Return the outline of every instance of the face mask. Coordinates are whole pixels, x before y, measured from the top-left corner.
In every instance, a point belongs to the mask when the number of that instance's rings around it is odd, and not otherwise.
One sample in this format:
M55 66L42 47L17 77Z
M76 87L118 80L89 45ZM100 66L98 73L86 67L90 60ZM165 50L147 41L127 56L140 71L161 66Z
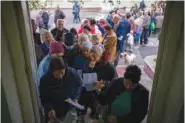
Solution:
M65 48L70 51L74 48L74 45L70 46L68 46L64 44Z
M92 70L95 66L96 65L90 64L89 63L89 68L92 68Z

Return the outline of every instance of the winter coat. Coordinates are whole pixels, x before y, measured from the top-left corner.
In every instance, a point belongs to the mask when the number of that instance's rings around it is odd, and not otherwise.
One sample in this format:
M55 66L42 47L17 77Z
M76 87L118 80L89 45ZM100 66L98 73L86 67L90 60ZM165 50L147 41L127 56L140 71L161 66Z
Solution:
M44 43L43 42L40 46L40 47L42 50L45 56L48 55L49 51L49 45L48 45Z
M83 25L81 25L78 31L78 35L79 34L83 33Z
M41 45L41 37L39 33L33 33L33 36L35 44L40 45Z
M144 10L145 7L146 9L146 6L143 0L142 2L141 0L139 9Z
M88 58L85 57L81 55L77 55L74 59L74 63L73 68L77 70L81 70L85 69L88 65L89 61Z
M38 69L38 79L40 82L41 77L48 72L49 65L52 58L50 54L48 54L48 55L44 57L44 58L40 63ZM39 84L38 83L38 85L39 85Z
M125 40L126 36L130 31L130 22L128 20L124 19L123 21L120 21L118 26L115 32L117 36L117 50L121 51L122 53L123 51L123 46L122 42ZM111 24L112 28L114 28L114 24L112 21Z
M42 14L42 18L43 22L44 23L48 24L49 20L49 14L47 12L43 12Z
M54 38L56 35L58 30L59 29L55 28L51 30L51 32ZM63 30L63 34L69 32L69 30L65 28L63 28L62 32Z
M74 63L74 60L76 56L80 54L81 50L79 46L80 45L75 45L73 49L71 50L67 50L64 46L64 54L63 58L66 63L67 63L69 67L73 67Z
M40 28L42 28L44 24L43 25L43 20L41 14L39 13L36 17L36 25Z
M150 24L151 18L151 17L147 15L143 17L143 28L148 29Z
M139 123L144 119L146 114L147 114L148 104L149 98L149 94L148 90L143 86L144 85L138 84L134 89L132 92L131 101L131 111L128 115L122 116L117 117L117 123L124 123L122 122L129 123ZM104 105L108 104L108 112L110 112L110 109L111 105L116 99L120 94L122 92L126 91L126 88L124 87L123 80L124 82L123 78L115 78L110 84L108 89L106 93L104 94L100 94L98 98L99 99L101 104Z
M78 14L80 11L80 9L78 5L76 4L74 4L73 7L73 14Z
M108 57L108 61L113 62L115 59L116 55L117 41L117 37L115 33L114 34L110 36L106 36L104 40L104 44L105 52L107 53Z
M143 30L143 20L140 16L140 18L138 18L135 20L136 26L136 33L141 34Z
M60 10L56 10L55 13L54 21L56 25L57 20L60 19L64 19L65 18L65 14Z
M52 72L48 72L41 78L39 87L40 93L41 103L44 108L45 114L49 114L48 113L51 109L55 110L57 118L61 118L65 116L69 110L71 106L71 105L64 101L69 98L73 99L71 100L77 99L79 98L82 86L82 82L77 73L73 68L67 67L66 68L65 74L62 79L58 79L54 78Z
M99 82L101 80L107 81L105 82L109 82L112 81L116 76L117 78L117 73L114 67L110 62L105 62L107 63L100 63L96 64L94 70L97 74ZM107 84L109 83L104 83Z
M41 60L44 58L44 54L42 50L39 46L39 45L34 43L35 47L35 51L36 55L37 65L39 65Z
M104 36L105 32L103 28L99 25L98 24L98 28L101 33L102 36Z

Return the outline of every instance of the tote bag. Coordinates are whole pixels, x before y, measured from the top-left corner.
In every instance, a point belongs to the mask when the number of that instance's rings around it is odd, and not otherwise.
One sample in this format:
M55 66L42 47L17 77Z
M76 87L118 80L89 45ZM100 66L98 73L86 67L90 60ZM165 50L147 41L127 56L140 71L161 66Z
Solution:
M131 93L129 92L122 92L117 98L111 105L111 109L110 111L112 112L109 112L113 115L118 116L123 116L129 113L130 113L131 109Z

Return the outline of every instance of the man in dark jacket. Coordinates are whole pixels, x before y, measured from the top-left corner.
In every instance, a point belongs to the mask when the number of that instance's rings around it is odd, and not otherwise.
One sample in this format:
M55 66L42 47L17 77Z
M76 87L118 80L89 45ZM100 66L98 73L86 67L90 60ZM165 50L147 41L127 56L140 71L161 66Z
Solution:
M49 14L44 10L43 9L42 18L44 26L45 29L48 30L48 26L49 18Z
M65 100L69 98L70 98L75 102L77 102L80 95L82 83L77 73L73 68L67 67L67 65L66 65L61 57L53 57L50 63L49 69L48 73L47 73L41 78L40 83L40 89L39 87L40 92L40 96L42 105L44 108L47 119L48 121L48 118L53 118L64 119L67 113L71 108L70 104L66 103Z
M140 2L140 6L139 9L143 11L146 7L144 0L143 0Z
M148 104L149 98L149 93L148 91L143 85L139 84L141 73L141 71L139 67L135 65L131 65L126 68L126 71L124 75L124 78L117 78L112 81L106 93L99 96L100 103L104 105L108 104L108 114L112 113L110 109L114 101L119 97L120 93L125 92L127 91L132 93L131 96L131 109L130 113L127 114L122 116L117 116L113 114L112 115L107 117L107 120L110 122L117 120L117 123L140 123L144 118L147 113Z
M64 19L65 18L65 14L60 10L59 6L58 6L55 12L54 21L56 25L58 24L56 24L58 19Z
M66 33L70 31L65 28L64 27L64 21L62 19L58 19L57 22L57 27L51 30L51 32L54 38L55 37L56 37L58 31L62 31L63 34L62 35L65 33Z
M71 33L67 33L65 34L63 40L64 38L64 57L63 55L64 61L69 65L67 66L73 67L74 63L74 60L77 55L79 55L81 50L80 46L76 43L76 37Z

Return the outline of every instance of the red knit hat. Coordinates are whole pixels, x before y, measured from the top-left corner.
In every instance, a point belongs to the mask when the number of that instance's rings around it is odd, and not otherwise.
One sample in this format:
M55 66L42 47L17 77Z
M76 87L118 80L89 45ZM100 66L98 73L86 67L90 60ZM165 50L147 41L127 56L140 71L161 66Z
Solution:
M64 47L62 43L61 42L53 41L50 45L49 51L50 55L52 55L58 53L64 53Z

